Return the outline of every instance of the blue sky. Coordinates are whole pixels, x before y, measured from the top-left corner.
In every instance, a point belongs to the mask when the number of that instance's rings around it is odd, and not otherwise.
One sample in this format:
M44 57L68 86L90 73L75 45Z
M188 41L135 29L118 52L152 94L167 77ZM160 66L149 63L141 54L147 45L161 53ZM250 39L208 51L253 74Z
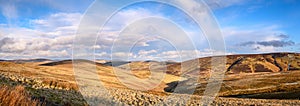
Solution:
M231 27L240 27L237 29L244 30L254 30L258 31L265 28L270 27L269 31L273 30L274 35L279 35L283 34L288 36L287 41L292 40L295 42L295 46L289 46L281 48L277 48L276 52L277 51L291 51L298 52L299 48L297 47L300 36L298 35L299 31L297 27L300 23L298 20L300 16L297 12L299 9L300 2L296 0L258 0L260 1L245 2L238 5L235 5L219 9L215 9L214 12L222 28ZM251 35L244 34L240 36L246 36L243 38L250 38L249 41L251 41ZM245 51L248 52L260 52L258 51ZM260 35L268 37L272 35ZM230 41L226 43L230 46ZM238 52L244 52L242 51L235 51ZM226 39L229 41L232 39ZM266 50L261 52L267 52ZM232 43L237 43L236 41Z
M8 0L1 0L0 3L1 8L0 19L0 58L5 59L32 58L40 58L63 59L72 58L72 45L74 36L81 19L87 9L93 2L93 0ZM226 54L260 53L273 52L300 52L299 44L300 37L298 28L300 16L300 1L296 0L204 0L211 9L219 25L224 37L226 46ZM123 9L118 12L108 21L103 34L98 40L94 47L87 47L92 51L96 47L96 57L100 59L110 59L110 55L114 55L111 51L111 46L118 36L118 32L131 23L136 22L133 20L151 16L160 17L170 20L185 31L190 40L195 44L196 52L199 53L199 57L211 55L212 51L209 46L204 34L191 18L187 14L175 7L170 6L157 3L149 3L144 3L134 4ZM137 43L136 48L132 49L132 53L115 53L115 56L124 57L130 57L139 60L146 60L155 59L163 57L166 60L175 60L180 61L177 50L169 43L160 39L147 39ZM106 4L107 8L114 6L120 2L111 1ZM179 51L187 56L194 50L190 49ZM174 38L180 39L185 39L180 35L174 35ZM126 45L127 43L120 39L121 44ZM126 41L134 40L127 38ZM97 19L91 21L97 22Z
M300 24L300 21L296 21L299 19L300 15L297 11L299 11L300 7L299 8L300 2L296 0L269 0L267 1L263 1L256 3L246 3L242 5L238 5L225 8L221 9L216 9L214 12L222 26L240 26L249 25L270 24L268 25L276 24L280 26L282 30L287 31L291 36L292 37L296 39L297 38L299 39L300 36L297 36L298 33L299 35L299 31L296 27ZM226 18L221 18L224 17Z

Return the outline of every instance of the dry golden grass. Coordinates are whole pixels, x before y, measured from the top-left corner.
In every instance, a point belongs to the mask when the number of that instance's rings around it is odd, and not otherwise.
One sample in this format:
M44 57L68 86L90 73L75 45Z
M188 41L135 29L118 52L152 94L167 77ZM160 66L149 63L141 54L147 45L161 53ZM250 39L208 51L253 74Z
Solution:
M150 72L146 70L134 71L128 71L120 69L115 69L115 71L112 67L106 66L97 66L99 77L99 78L102 82L102 84L106 87L111 87L118 88L129 89L121 83L116 75L116 73L122 71L123 74L124 75L119 77L126 77L130 78L129 75L131 74L137 77L137 78L144 79L149 77L147 77L150 73ZM150 91L148 92L164 92L164 90L163 90L166 86L166 84L171 82L176 81L181 79L180 77L168 74L165 74L165 76L162 80L158 86ZM131 68L132 67L138 67L133 64L131 64ZM148 66L144 64L139 63L141 64L136 64L142 66L143 65ZM162 73L160 72L155 72L158 73ZM138 68L134 68L136 69ZM152 74L154 74L153 72Z
M40 66L39 64L33 63L18 64L14 63L6 62L0 62L0 73L8 73L11 75L19 75L28 78L39 80L45 85L50 86L54 86L55 88L70 89L78 90L78 87L75 80L72 64L71 63L67 64L61 64L53 66ZM112 87L116 88L129 89L121 83L116 75L119 71L126 71L124 70L114 70L113 67L109 66L97 65L96 68L98 70L99 78L105 87ZM131 71L125 72L125 75L120 77L128 77L129 74L132 74L141 79L148 78L147 76L150 75L150 74L149 70L140 70L143 69L149 68L149 63L140 62L138 63L134 63L129 66L136 70L135 71ZM169 74L165 74L165 76L157 87L150 91L148 92L164 92L164 88L166 87L166 84L171 82L176 81L181 79L181 77ZM97 82L98 78L90 78L91 82ZM151 73L152 74L156 73L160 73L164 74L161 72L153 72L155 73Z
M241 95L246 95L255 94L283 92L287 93L292 92L300 92L300 82L299 84L300 78L300 71L292 71L292 72L285 73L287 72L277 73L266 73L254 74L234 75L228 76L226 77L224 83L223 81L223 86L220 92L220 96Z
M288 73L283 73L277 72L281 69L274 63L276 60L283 70L284 72L287 68L287 60L283 54L280 58L280 55L275 59L270 55L244 55L240 56L226 56L229 60L226 64L227 69L232 64L241 57L247 57L243 61L233 66L232 71L240 74L228 74L220 91L220 96L242 95L249 94L283 92L296 92L300 91L300 71L296 71ZM61 88L67 92L70 92L65 88L79 90L75 80L75 76L73 70L72 61L65 64L59 64L51 66L40 66L41 63L27 63L21 64L6 62L0 62L0 74L7 73L11 75L19 75L28 78L39 80L44 84L48 86L55 86L50 88L46 88L44 92L48 91L62 90L57 88ZM113 67L101 65L97 64L96 69L99 76L98 78L87 78L91 83L88 84L98 83L99 78L103 85L108 88L115 88L122 89L119 91L131 89L125 86L119 80L115 73L121 72L125 74L119 77L128 78L129 82L135 79L128 77L131 73L138 78L143 79L148 78L152 74L166 74L158 71L150 72L149 67L152 65L148 62L133 62L129 64L130 72L121 67L117 70L113 70ZM186 70L181 71L181 64L179 63L167 65L167 73L158 86L151 90L143 93L159 95L168 95L164 90L167 86L167 84L176 81L183 80L184 78L178 76L181 74L186 74L190 76L197 76L201 75L199 82L203 85L207 84L207 79L205 75L208 73L211 68L211 58L204 58L199 60L200 67L195 67L194 62L184 62L191 66L185 68ZM298 61L292 63L292 67L296 69L300 67ZM196 93L203 92L204 88L198 88ZM138 83L130 83L132 85L145 87ZM85 70L93 74L97 74L89 69ZM150 67L160 70L163 69L160 67ZM201 72L198 72L200 68ZM12 102L18 102L17 100ZM119 97L123 97L123 95Z
M1 86L0 91L0 105L3 106L41 106L46 104L41 102L39 102L38 100L34 100L30 98L32 97L26 92L24 87L22 86L11 87L5 86Z

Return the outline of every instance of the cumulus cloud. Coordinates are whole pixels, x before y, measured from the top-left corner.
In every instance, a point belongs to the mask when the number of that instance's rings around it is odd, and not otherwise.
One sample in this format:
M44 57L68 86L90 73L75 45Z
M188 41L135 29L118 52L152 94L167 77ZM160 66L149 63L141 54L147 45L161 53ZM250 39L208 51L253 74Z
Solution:
M262 52L275 52L280 51L280 49L287 47L295 46L297 44L294 41L290 40L289 41L289 36L285 34L275 34L271 35L264 35L264 36L269 38L257 41L243 41L245 42L240 41L240 43L235 46L242 47L252 48L250 49L252 50Z
M28 58L37 56L48 57L57 57L62 56L60 57L70 56L70 53L66 50L68 50L67 45L61 45L61 43L57 43L56 40L50 39L45 39L47 38L41 39L37 39L27 40L25 39L13 38L6 37L0 40L0 52L2 53L6 53L6 55L3 54L2 56L14 56L19 55L16 57L26 57ZM63 46L61 47L59 49L59 46Z
M48 58L53 57L70 58L71 50L72 45L75 32L77 27L80 20L81 14L77 13L56 13L42 19L34 19L30 21L33 28L17 27L9 27L5 25L0 26L1 33L2 37L0 39L0 50L2 53L1 58L35 58L36 56Z
M281 30L279 25L254 25L256 26L251 26L231 27L227 27L223 28L223 35L224 35L227 47L227 50L232 52L249 53L270 52L279 52L286 51L288 47L296 46L294 45L297 43L290 39L289 35L285 32Z
M0 26L1 34L1 50L2 56L16 56L19 52L18 56L31 57L39 56L52 57L58 55L64 56L68 56L71 54L73 39L81 18L84 14L73 12L75 13L67 13L62 12L51 14L34 19L29 20L30 28L17 26L14 27ZM155 13L150 10L139 8L132 9L127 9L123 11L119 11L107 24L104 29L103 33L99 37L98 41L95 46L83 47L80 48L87 48L88 51L93 52L94 49L99 49L100 53L96 54L101 57L102 56L110 56L110 48L114 41L121 42L120 44L125 45L132 44L132 41L137 40L129 37L126 39L116 40L120 30L135 21L143 18L156 16L159 17L165 17L161 14ZM50 0L34 1L37 4L51 5L52 6L59 9L64 7L65 8L60 10L63 10L69 7L60 4L67 4L65 3L57 3ZM15 5L8 5L9 10L16 10L13 12L7 12L10 13L6 16L13 17L17 17L18 13L18 8L14 8L17 3L12 3ZM140 47L149 46L148 42L154 41L149 39L144 41L139 42L135 45ZM146 55L158 53L158 51L141 51L140 54ZM172 30L166 25L161 25L163 31L167 31ZM90 34L90 32L85 31L79 35L97 36L94 34ZM115 53L116 56L132 56L132 54ZM181 36L171 38L179 42L181 41ZM95 24L98 19L88 20ZM17 1L20 2L34 2L31 0L25 0L23 1ZM179 33L173 30L172 34L173 36ZM93 42L86 39L81 39L85 42ZM147 31L151 33L151 30ZM16 55L12 55L14 52ZM89 26L83 26L86 27L91 27ZM6 9L2 9L3 11Z
M10 27L10 28L6 25L1 25L0 28L2 37L0 39L1 48L0 49L2 54L0 58L14 58L14 56L19 57L30 57L34 58L37 56L44 56L45 58L52 57L57 57L54 55L59 55L63 58L71 58L70 55L72 51L73 42L76 31L81 18L82 14L78 13L55 13L38 19L34 19L30 20L30 24L32 28L18 27ZM118 35L117 29L121 27L118 25L124 25L129 24L132 18L139 18L157 15L145 10L141 9L137 9L135 10L129 10L121 12L115 16L119 18L112 19L111 23L106 26L106 30L104 31L103 36L99 36L98 43L91 47L81 47L86 48L92 53L95 49L100 49L101 53L96 56L107 56L110 48ZM132 39L128 38L127 40L119 41L124 43L122 44L128 44ZM144 42L140 42L141 47L148 45ZM121 53L117 53L116 56L125 56ZM17 52L19 56L16 56ZM108 51L104 53L103 51ZM16 55L12 55L15 53Z
M1 56L15 57L13 56L34 57L38 56L47 57L63 57L70 58L72 47L73 39L81 18L83 14L74 12L76 13L56 13L36 19L30 20L31 28L23 27L18 27L8 28L7 25L0 25L1 34L0 37L0 46ZM137 8L133 9L118 12L106 25L103 32L102 32L94 46L82 47L80 48L87 48L87 51L94 52L94 48L98 50L95 56L102 57L106 57L110 58L110 55L114 55L117 58L127 57L130 56L138 58L140 56L144 58L153 59L157 57L163 57L171 60L180 58L180 54L185 60L191 57L192 53L199 53L198 57L202 57L216 55L213 53L222 54L226 54L226 53L210 50L210 49L194 51L190 48L187 50L176 51L168 50L161 51L157 50L141 50L134 53L130 53L118 52L110 54L113 42L119 42L120 45L125 46L132 46L132 42L136 40L135 36L129 37L124 37L127 39L116 40L116 39L123 27L124 27L139 19L152 16L161 17L164 16L142 8ZM241 28L244 26L236 27L229 27L223 28L223 33L229 49L240 50L235 48L237 47L247 49L251 48L252 50L259 51L271 51L276 49L295 45L294 41L289 40L289 36L279 29L279 26L275 25L271 25L269 26L247 27ZM221 8L243 4L246 0L205 0L211 8ZM199 8L194 1L184 1L180 1L181 4L187 4L190 12L197 14L201 16L208 13L202 11L201 6ZM171 32L168 26L161 23L162 31L165 31L172 33L170 39L174 39L178 42L187 40L179 38L182 36L173 36L180 34L174 30ZM13 5L9 5L6 7L13 12L7 12L6 17L18 17L17 11L15 11ZM147 40L139 42L135 45L142 47L150 46L150 42L155 41L147 39ZM81 35L96 36L96 35L85 31ZM215 35L215 27L207 29L213 32L211 35ZM86 39L80 39L84 42L92 42ZM219 36L211 36L211 38L218 39ZM90 21L96 24L97 19L88 21ZM46 0L45 2L53 3L54 2ZM206 18L201 18L202 20L206 21ZM152 30L148 30L149 33L153 32ZM195 42L200 42L198 38ZM183 47L185 43L181 43L182 47ZM50 4L54 6L58 4ZM5 8L1 11L6 11ZM89 27L88 25L83 27ZM194 33L193 31L188 33ZM199 35L197 33L193 35Z
M289 37L289 36L285 34L282 34L278 35L278 37L284 39L288 39Z
M285 41L274 40L270 41L255 41L257 42L253 41L245 42L240 44L240 46L244 46L259 45L266 46L281 47L291 46L295 45L295 42L291 41Z
M3 52L11 52L18 53L24 51L26 48L26 43L24 41L11 38L6 37L6 38L1 39L0 42L0 51Z

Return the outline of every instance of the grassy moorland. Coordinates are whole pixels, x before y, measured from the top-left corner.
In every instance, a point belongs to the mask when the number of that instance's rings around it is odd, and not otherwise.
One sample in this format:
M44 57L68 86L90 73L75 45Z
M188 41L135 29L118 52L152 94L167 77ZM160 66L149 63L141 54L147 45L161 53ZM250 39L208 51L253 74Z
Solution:
M226 56L227 60L225 72L226 74L217 98L214 100L213 105L300 105L300 87L300 58L299 54L281 53L273 54L239 55ZM103 85L110 93L110 99L103 99L104 104L109 104L113 101L121 102L130 105L152 105L160 103L168 105L180 104L189 105L200 105L200 100L206 87L210 73L212 57L200 58L198 67L187 67L186 70L181 70L181 64L189 64L190 60L185 63L171 63L165 64L167 69L164 79L154 89L147 91L140 91L129 89L120 82L115 73L120 72L125 73L120 77L129 78L130 73L139 78L144 79L149 78L150 74L165 74L159 71L164 69L160 66L155 61L137 62L130 62L113 67L108 64L93 64L93 62L85 60L79 60L85 62L86 65L96 65L97 73ZM79 91L74 75L72 61L68 60L56 62L48 60L38 61L4 61L0 62L1 93L3 93L0 98L3 105L10 103L16 104L25 102L29 104L38 105L57 105L61 106L76 105L87 105L87 102ZM197 84L187 85L192 86L197 85L194 95L178 94L171 93L176 86L169 86L181 83L185 83L188 78L199 77ZM90 84L96 83L98 78L89 78ZM185 97L193 98L187 102L183 101ZM139 86L139 84L133 83L128 83L133 86ZM130 67L129 71L125 71L127 67L125 65ZM150 72L149 68L157 70ZM181 90L190 90L188 87ZM171 94L176 96L168 98ZM17 95L12 97L7 94ZM186 74L183 76L179 75Z

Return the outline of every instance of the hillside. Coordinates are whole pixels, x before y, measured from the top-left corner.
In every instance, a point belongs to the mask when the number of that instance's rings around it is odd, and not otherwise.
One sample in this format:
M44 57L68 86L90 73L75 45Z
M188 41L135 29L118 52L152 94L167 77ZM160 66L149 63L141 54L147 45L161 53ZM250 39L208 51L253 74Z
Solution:
M265 54L254 54L236 55L232 55L224 56L225 59L226 57L226 69L223 70L226 71L226 74L232 74L247 73L268 72L284 72L288 71L299 70L300 68L300 54L298 53L269 53ZM198 69L186 70L180 70L182 64L196 64L195 62L193 63L190 61L186 61L182 63L180 63L172 64L168 65L168 69L167 73L179 76L180 75L185 74L190 76L194 76L205 75L208 73L211 68L211 65L212 57L207 57L203 58L198 58L199 64L199 65Z
M110 60L106 63L97 63L87 60L82 60L42 61L25 61L21 62L13 61L4 61L0 62L0 76L1 80L0 84L6 86L23 86L33 100L40 101L44 103L58 105L86 105L86 102L78 91L78 86L75 80L75 76L73 70L73 62L79 62L89 66L95 65L100 79L105 87L114 95L114 99L129 104L154 104L160 102L165 103L165 96L170 94L179 83L191 86L197 85L196 90L193 96L198 99L192 100L190 104L198 105L197 100L202 96L208 81L209 74L211 67L212 56L204 58L199 58L199 66L195 66L195 60L186 61L182 63L170 62L145 61L119 62L121 64L114 65ZM240 105L242 100L244 105L261 105L270 104L278 105L282 104L291 105L299 105L300 85L299 54L291 53L270 53L268 54L236 55L226 56L227 61L225 70L226 74L219 93L218 94L219 98L214 101L214 104ZM143 79L148 78L152 74L156 75L160 74L164 74L163 70L165 70L166 74L163 80L154 89L147 91L137 91L125 86L120 82L115 73L123 73L122 78L128 78L130 86L142 86L138 83L132 83L134 79L131 79L129 75L132 74L139 78ZM187 81L192 77L199 77L197 84L188 84ZM89 78L90 84L92 84L99 80L97 78ZM188 95L182 94L174 94L178 97L183 97ZM181 88L182 91L189 90L190 87ZM181 69L181 64L186 64L185 69ZM180 101L180 98L174 98L174 101ZM184 73L186 76L179 76Z

